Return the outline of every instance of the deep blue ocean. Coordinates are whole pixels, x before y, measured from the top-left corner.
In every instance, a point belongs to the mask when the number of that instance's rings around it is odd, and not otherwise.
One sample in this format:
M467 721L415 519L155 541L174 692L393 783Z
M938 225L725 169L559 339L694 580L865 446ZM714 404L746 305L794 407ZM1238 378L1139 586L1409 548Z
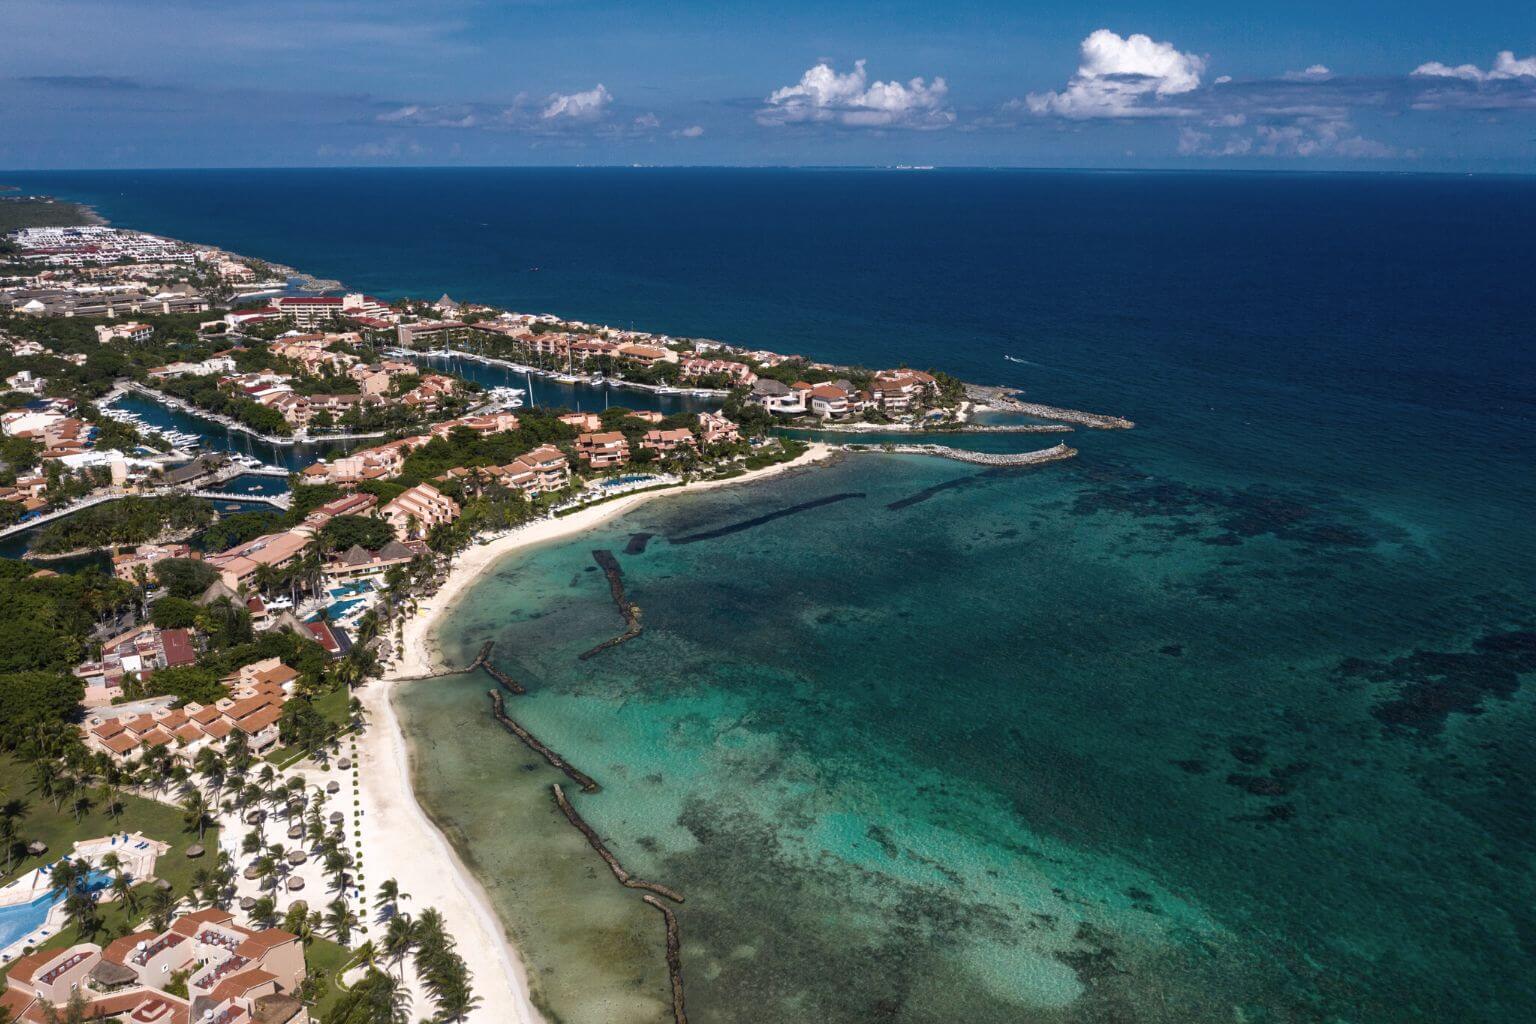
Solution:
M518 717L605 783L582 807L634 871L681 885L691 1010L699 1021L1506 1021L1536 1019L1536 744L1531 686L1536 647L1536 178L1343 175L591 169L0 174L0 180L94 203L111 221L264 257L383 296L439 295L876 365L908 364L1023 388L1030 398L1134 418L1135 431L1072 433L1076 461L1015 475L911 457L863 456L790 480L650 504L590 536L509 558L439 638L455 654L495 635L508 669L532 685ZM665 1018L656 915L598 872L547 802L548 777L484 721L483 678L409 686L399 700L422 759L423 797L491 886L550 1012L569 1022ZM591 549L614 549L649 625L642 639L587 663L574 659L616 621ZM816 496L840 501L712 541L687 539Z

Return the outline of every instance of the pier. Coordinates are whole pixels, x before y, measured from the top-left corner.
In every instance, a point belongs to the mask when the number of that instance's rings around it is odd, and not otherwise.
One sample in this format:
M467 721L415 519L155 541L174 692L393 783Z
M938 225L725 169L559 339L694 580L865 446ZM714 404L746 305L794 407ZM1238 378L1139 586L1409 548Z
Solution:
M609 583L611 595L626 624L626 630L621 634L597 645L578 656L582 662L606 650L620 645L641 635L643 628L639 621L640 615L638 607L629 603L626 596L620 564L610 550L593 550L593 558L602 569Z
M675 911L650 893L642 894L642 900L659 910L664 915L666 930L666 956L672 992L674 1024L686 1024L686 1018L680 949L680 932Z
M608 849L596 832L579 814L570 803L559 783L553 783L552 790L555 801L569 822L582 833L591 847L604 861L619 882L627 887L658 894L679 904L685 901L683 895L664 885L639 879L630 874Z
M540 755L553 767L561 771L581 787L584 792L596 792L600 787L592 778L569 764L559 754L542 743L520 724L505 714L503 696L498 690L492 690L487 692L492 702L492 715L499 723L532 750Z
M93 495L52 511L10 525L0 530L0 539L66 517L82 510L107 501L117 500L127 496L126 492L114 491L110 493Z
M224 501L248 503L266 503L286 512L291 506L291 495L286 493L278 495L269 495L252 493L248 494L244 493L223 492L208 490L195 490L190 493L195 497L218 501Z
M1079 452L1063 443L1046 449L1020 453L991 453L952 448L935 444L901 444L877 446L844 445L843 450L853 452L881 452L901 454L917 454L943 457L962 462L999 467L1015 467L1036 465L1073 458Z

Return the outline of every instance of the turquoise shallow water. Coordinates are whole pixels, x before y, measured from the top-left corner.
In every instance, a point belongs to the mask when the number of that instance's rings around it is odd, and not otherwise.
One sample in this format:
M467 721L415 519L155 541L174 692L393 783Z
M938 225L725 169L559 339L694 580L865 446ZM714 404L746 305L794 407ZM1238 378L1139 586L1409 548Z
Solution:
M1095 436L1078 462L1025 472L990 472L941 460L869 455L779 481L653 502L586 536L508 557L465 598L439 638L450 657L466 659L491 636L501 665L532 689L510 711L605 787L576 801L631 871L679 887L690 1012L700 1021L1509 1020L1536 1006L1529 980L1529 695L1504 685L1535 668L1536 647L1493 594L1523 586L1519 560L1469 581L1460 570L1480 541L1473 522L1417 520L1314 489L1238 488L1164 476L1126 458L1146 442ZM411 684L399 697L422 761L424 797L467 845L530 957L539 993L561 1021L665 1019L660 917L615 882L548 800L555 774L487 721L484 675ZM648 629L641 639L584 663L576 655L622 628L591 550L614 550ZM710 540L677 542L812 499L843 499Z

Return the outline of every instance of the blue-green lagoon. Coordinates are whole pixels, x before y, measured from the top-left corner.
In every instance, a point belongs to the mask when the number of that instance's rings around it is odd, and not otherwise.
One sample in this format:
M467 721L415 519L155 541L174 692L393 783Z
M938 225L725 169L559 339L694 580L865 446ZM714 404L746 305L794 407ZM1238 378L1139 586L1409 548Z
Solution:
M1081 459L1026 471L990 470L936 459L870 454L740 487L657 499L582 535L508 556L462 597L437 637L447 660L463 665L492 637L497 664L530 688L508 712L603 786L572 799L630 871L684 891L678 918L692 1021L1363 1021L1512 1019L1530 1006L1528 813L1530 698L1505 685L1536 666L1536 645L1494 600L1493 565L1473 584L1456 569L1486 540L1473 523L1412 521L1424 508L1365 507L1333 492L1160 473L1160 443L1133 435L1074 437ZM484 674L405 684L397 700L416 751L422 799L463 850L510 927L550 1019L573 1023L670 1020L661 916L620 885L550 800L557 774L490 719ZM614 551L647 629L641 638L584 662L577 655L624 628L592 551ZM822 498L837 500L740 530L729 527Z

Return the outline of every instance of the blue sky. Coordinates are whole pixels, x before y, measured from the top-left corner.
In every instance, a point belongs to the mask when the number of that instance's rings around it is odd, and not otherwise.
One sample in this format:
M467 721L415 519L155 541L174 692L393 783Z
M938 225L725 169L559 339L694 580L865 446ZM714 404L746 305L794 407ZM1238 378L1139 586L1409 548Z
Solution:
M1536 12L1529 2L1415 3L1289 2L1255 9L1209 0L892 3L551 0L306 0L6 0L0 47L0 168L501 164L998 165L1045 167L1189 167L1536 172Z

